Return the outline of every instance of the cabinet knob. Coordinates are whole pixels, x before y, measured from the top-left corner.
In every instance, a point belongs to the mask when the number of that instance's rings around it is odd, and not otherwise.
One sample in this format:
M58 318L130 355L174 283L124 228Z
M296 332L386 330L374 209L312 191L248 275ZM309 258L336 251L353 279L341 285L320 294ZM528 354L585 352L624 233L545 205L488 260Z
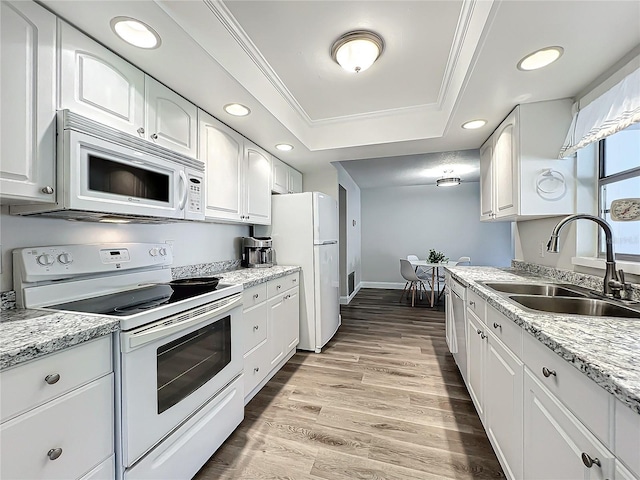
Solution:
M258 325L254 325L253 328L255 331L259 330L259 326Z
M59 458L62 454L63 451L62 448L53 448L55 449L50 449L47 454L50 460L55 460Z
M469 301L469 305L475 308L476 303L474 302L476 301Z
M54 192L54 191L53 187L49 186L46 186L41 189L41 191L42 193L47 194L53 194Z
M248 215L247 214L246 219L249 219L251 217Z
M294 278L294 279L291 280L295 283L296 281L297 283L297 279Z
M483 332L479 329L477 329L477 334L481 334Z
M137 133L141 136L143 136L145 133L145 131L143 127L141 127L137 129Z
M602 466L600 460L597 458L591 458L589 454L585 452L583 452L581 456L582 460L584 464L587 468L591 468L594 464L600 467Z
M495 322L494 321L493 326L496 329L501 329L501 325Z
M155 133L154 133L150 135L150 138L155 141L156 140L158 139L158 135Z
M281 289L281 285L277 285L276 289L277 287L277 289Z
M253 298L256 299L259 297L259 293L258 295L257 293L253 295Z
M550 370L546 367L542 367L542 372L545 377L549 377L553 375L553 376L557 376L555 370Z
M482 332L481 331L480 335L483 340L487 338L487 335Z
M259 367L255 367L254 370L255 373L259 372Z
M59 374L57 373L53 374L50 374L45 377L45 379L44 379L47 384L52 385L58 382L60 379L61 378Z

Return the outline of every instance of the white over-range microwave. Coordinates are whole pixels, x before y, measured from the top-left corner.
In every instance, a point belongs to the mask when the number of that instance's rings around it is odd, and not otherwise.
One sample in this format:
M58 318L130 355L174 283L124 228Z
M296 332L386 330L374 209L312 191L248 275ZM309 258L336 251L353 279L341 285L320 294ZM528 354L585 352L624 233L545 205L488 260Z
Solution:
M57 181L55 196L57 202L49 204L11 206L10 213L20 215L43 215L69 219L111 222L162 222L178 220L204 220L204 163L83 117L68 110L58 111L56 175Z

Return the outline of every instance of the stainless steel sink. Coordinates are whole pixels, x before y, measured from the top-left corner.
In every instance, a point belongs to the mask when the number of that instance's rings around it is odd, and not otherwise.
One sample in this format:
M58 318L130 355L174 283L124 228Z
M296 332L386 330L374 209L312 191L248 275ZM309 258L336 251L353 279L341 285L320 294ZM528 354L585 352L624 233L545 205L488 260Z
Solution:
M554 297L558 296L569 297L586 297L587 294L561 286L552 284L538 284L526 283L504 282L485 282L484 284L488 287L500 292L528 295L533 295L550 296Z
M593 316L608 316L613 317L636 318L640 319L640 310L623 307L604 300L585 298L554 297L537 295L510 295L509 298L513 301L521 305L533 310L562 314L569 314Z

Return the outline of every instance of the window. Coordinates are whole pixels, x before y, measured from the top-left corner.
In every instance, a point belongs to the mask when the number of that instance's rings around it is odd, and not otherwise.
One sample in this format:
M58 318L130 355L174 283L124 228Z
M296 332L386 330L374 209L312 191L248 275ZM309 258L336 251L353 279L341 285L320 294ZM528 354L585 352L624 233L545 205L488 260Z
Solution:
M615 221L611 219L610 208L613 200L624 198L640 198L640 124L634 124L624 130L599 141L599 175L598 186L599 194L600 216L610 224L613 230L614 248L617 259L640 261L640 221ZM605 245L604 233L600 229L599 246L599 255L604 257Z

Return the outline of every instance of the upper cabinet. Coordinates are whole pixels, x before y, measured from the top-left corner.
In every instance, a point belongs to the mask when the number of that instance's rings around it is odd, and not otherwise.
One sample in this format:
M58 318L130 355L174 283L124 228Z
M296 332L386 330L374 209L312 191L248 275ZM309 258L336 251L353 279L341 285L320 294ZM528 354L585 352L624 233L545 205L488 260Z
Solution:
M272 170L271 174L272 182L271 188L272 192L280 194L297 193L302 192L302 174L285 163L275 157L272 157Z
M199 157L205 164L207 183L207 199L205 213L207 220L256 224L271 224L271 201L270 197L271 175L271 164L270 157L266 152L247 140L236 132L205 112L199 111Z
M144 135L144 100L145 74L140 70L63 21L59 21L60 37L60 108L70 110L109 126L133 135Z
M55 62L56 32L56 17L35 3L18 1L14 2L1 1L0 6L0 58L0 133L0 200L4 203L29 203L42 202L49 203L55 201L55 118L56 66Z
M481 220L503 220L512 221L521 218L535 218L575 213L575 198L574 159L557 159L562 143L571 122L571 101L567 99L518 105L505 119L480 149L480 190Z

